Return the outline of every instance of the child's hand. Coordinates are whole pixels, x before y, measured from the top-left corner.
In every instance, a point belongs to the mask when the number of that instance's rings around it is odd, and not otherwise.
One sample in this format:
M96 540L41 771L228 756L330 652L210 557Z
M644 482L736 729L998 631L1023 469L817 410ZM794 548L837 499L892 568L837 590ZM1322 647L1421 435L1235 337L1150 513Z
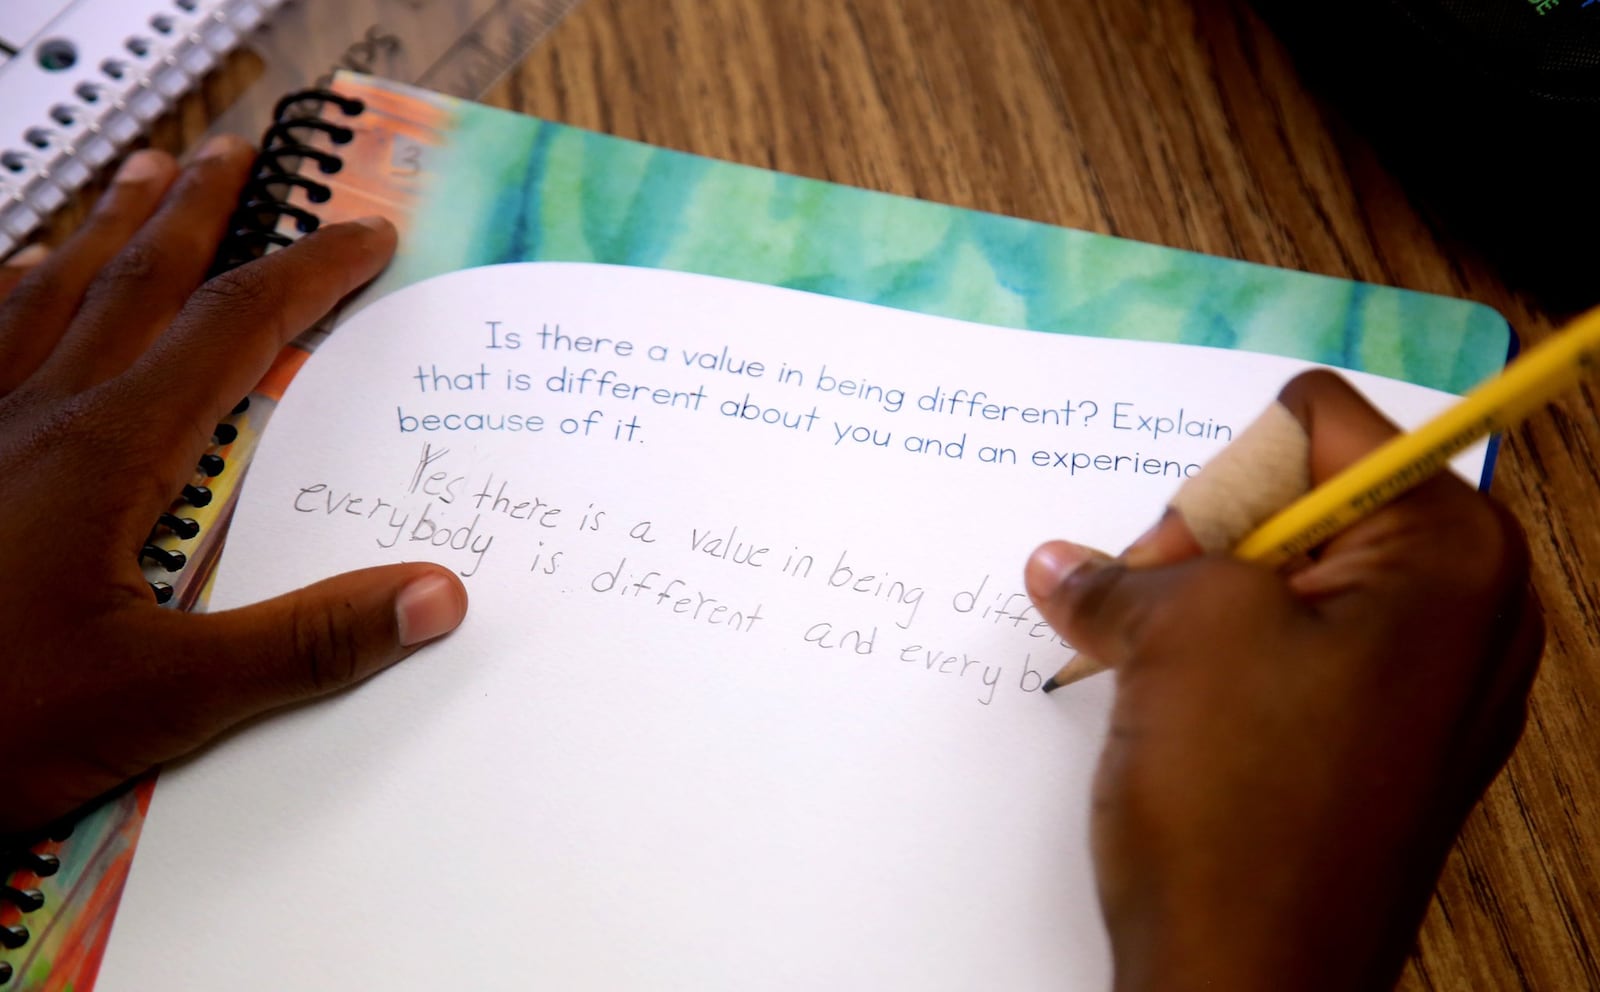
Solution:
M258 380L281 346L382 269L395 247L395 231L385 222L339 224L201 285L252 161L247 144L225 139L208 145L181 174L169 155L147 151L130 156L80 234L19 279L15 267L0 273L0 395L0 571L12 583L0 601L0 711L6 720L4 760L0 760L0 833L36 827L156 764L185 753L249 716L359 681L457 625L465 608L465 590L448 570L422 564L398 565L345 575L256 607L212 615L188 615L158 607L136 561L151 526L190 478L216 424Z
M1042 613L1074 644L1116 669L1116 700L1094 794L1092 828L1100 892L1115 957L1118 989L1364 989L1389 987L1401 968L1455 833L1518 739L1542 643L1542 619L1528 583L1527 549L1515 521L1494 502L1448 474L1433 480L1337 537L1310 563L1286 576L1222 557L1193 557L1175 564L1135 568L1089 560L1081 549L1059 542L1043 546L1029 562L1026 582ZM1319 483L1390 436L1395 429L1340 379L1318 372L1292 381L1282 398L1311 434L1311 482ZM1170 562L1195 549L1180 518L1170 513L1134 557Z

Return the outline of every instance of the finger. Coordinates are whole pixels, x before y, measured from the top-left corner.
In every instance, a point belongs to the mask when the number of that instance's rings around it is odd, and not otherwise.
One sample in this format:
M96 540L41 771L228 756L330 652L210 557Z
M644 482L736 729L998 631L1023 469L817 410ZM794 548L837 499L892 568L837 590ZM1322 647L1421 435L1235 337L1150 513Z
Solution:
M3 301L20 282L27 275L49 255L49 247L41 243L34 243L23 248L11 256L0 269L0 301Z
M1310 480L1313 486L1328 480L1400 433L1399 428L1342 378L1324 369L1295 376L1280 394L1280 401L1304 425L1309 439ZM1396 502L1405 507L1400 515L1383 509L1344 530L1324 547L1324 559L1343 549L1366 547L1371 554L1376 536L1408 534L1414 539L1431 540L1446 533L1452 524L1466 524L1466 533L1500 532L1500 523L1487 499L1448 470L1432 477ZM1326 573L1318 574L1321 562L1300 579L1300 591L1308 592Z
M192 615L166 611L159 613L166 630L153 634L174 647L174 664L182 666L167 677L168 718L207 737L253 716L281 706L337 691L366 679L458 626L468 605L464 587L455 574L439 566L417 563L376 567L344 574L253 606L212 614Z
M1178 563L1206 554L1227 552L1255 528L1309 489L1307 429L1281 402L1275 402L1196 475L1184 481L1160 519L1118 557L1129 567L1147 568ZM1083 650L1043 684L1044 691L1049 692L1107 669L1108 663Z
M173 184L159 210L103 269L88 287L78 313L54 354L38 373L63 391L78 392L125 370L171 322L204 278L221 241L240 189L249 176L254 147L240 138L220 135L207 142Z
M1205 553L1226 553L1269 518L1310 489L1308 457L1309 439L1303 423L1281 402L1275 401L1196 475L1185 480L1171 500L1162 521L1124 553L1123 559L1136 567L1167 563Z
M1203 558L1161 568L1131 568L1121 561L1096 558L1089 550L1062 542L1050 542L1034 553L1025 572L1025 585L1038 611L1065 639L1101 665L1124 671L1135 661L1198 656L1203 654L1184 649L1195 630L1217 626L1219 617L1248 617L1239 625L1253 634L1276 628L1283 618L1303 613L1276 575L1228 558Z
M1490 521L1481 507L1468 507L1479 495L1452 473L1444 472L1423 483L1392 506L1364 518L1330 540L1314 564L1295 574L1290 584L1303 596L1325 595L1358 580L1379 554L1406 553L1387 539L1404 534L1427 540L1415 526L1424 523L1424 530L1442 536L1464 517L1477 519L1468 532L1480 531ZM1296 375L1280 393L1279 401L1302 423L1308 436L1310 477L1313 487L1333 477L1400 433L1399 428L1340 376L1324 369ZM1358 553L1341 557L1342 550Z
M166 441L166 450L149 452L160 474L175 490L188 475L215 425L260 378L283 346L329 312L339 301L379 273L395 249L396 231L388 221L376 217L325 227L290 246L209 280L194 293L174 323L126 373L107 383L101 398L110 417L142 417L146 435ZM180 437L190 440L188 445L171 443Z
M1396 428L1341 378L1325 369L1298 374L1281 390L1278 399L1197 474L1183 483L1158 523L1139 538L1120 556L1131 566L1144 567L1177 562L1208 552L1226 552L1271 516L1396 433Z
M1133 568L1149 568L1189 560L1207 552L1226 552L1270 517L1395 434L1396 428L1341 378L1325 369L1296 375L1280 392L1278 399L1197 474L1182 485L1160 520L1121 554L1120 561ZM1082 650L1045 685L1049 691L1103 670L1116 660L1098 658L1057 624L1052 625ZM1054 579L1044 577L1053 556L1047 544L1028 565L1029 591L1048 589Z
M1122 557L1130 564L1139 567L1177 562L1205 552L1226 552L1279 511L1395 433L1395 428L1339 377L1324 369L1296 375L1281 391L1276 401L1177 491L1160 521L1131 545Z
M122 164L85 225L68 241L33 270L0 305L0 396L14 391L49 356L68 327L89 284L104 265L117 254L154 211L176 173L176 164L169 154L144 149L133 154Z
M1128 565L1092 548L1063 541L1052 541L1041 546L1030 557L1024 571L1024 586L1038 612L1066 641L1079 649L1081 657L1092 658L1097 670L1120 665L1129 657L1144 610L1138 579L1131 579Z
M1373 406L1343 378L1325 368L1298 374L1280 390L1279 401L1303 427L1309 441L1308 465L1311 485L1320 485L1398 433L1398 427Z
M1077 643L1065 636L1065 613L1056 598L1059 589L1073 570L1086 563L1104 563L1114 561L1110 556L1096 549L1064 541L1052 541L1042 545L1033 552L1024 568L1024 586L1037 610L1069 646ZM1093 655L1082 651L1076 651L1065 664L1044 682L1041 688L1047 695L1059 688L1107 670L1108 666Z
M1104 562L1095 550L1060 540L1041 545L1030 557L1024 570L1024 586L1035 608L1057 633L1080 651L1080 657L1092 657L1097 671L1124 662L1131 648L1131 638L1121 635L1132 614L1134 600L1125 581L1127 566L1119 561Z
M1203 554L1204 550L1182 514L1169 507L1155 525L1134 541L1119 557L1131 567L1148 567L1179 562Z

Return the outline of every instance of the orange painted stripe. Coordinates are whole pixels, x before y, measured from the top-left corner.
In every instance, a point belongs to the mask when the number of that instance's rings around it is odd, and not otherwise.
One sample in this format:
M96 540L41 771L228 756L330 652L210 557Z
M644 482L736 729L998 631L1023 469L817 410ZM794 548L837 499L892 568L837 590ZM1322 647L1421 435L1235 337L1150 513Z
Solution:
M293 345L285 347L279 354L270 368L257 385L255 391L276 401L280 400L288 385L309 357L311 353Z

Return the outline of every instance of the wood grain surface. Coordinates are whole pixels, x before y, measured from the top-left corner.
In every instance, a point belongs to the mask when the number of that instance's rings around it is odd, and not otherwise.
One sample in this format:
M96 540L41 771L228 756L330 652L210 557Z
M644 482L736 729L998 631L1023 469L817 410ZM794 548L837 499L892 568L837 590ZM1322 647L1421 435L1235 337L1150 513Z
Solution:
M1530 344L1549 333L1552 317L1512 289L1471 245L1450 240L1425 218L1360 133L1310 93L1287 53L1242 0L811 0L586 0L484 99L488 103L672 148L849 184L1258 262L1474 299L1501 310ZM1600 388L1591 385L1505 439L1493 491L1525 523L1547 619L1548 643L1523 742L1465 829L1447 865L1401 989L1600 990L1600 566ZM226 104L227 74L160 131L155 143L174 148L205 128L205 107ZM83 213L81 207L56 220L55 239Z
M838 0L795 4L757 0L585 0L486 102L668 147L860 186L1259 262L1475 299L1501 310L1530 344L1547 334L1552 322L1532 301L1516 295L1470 245L1448 242L1424 218L1359 134L1309 93L1289 57L1246 4L1235 0ZM1600 989L1600 553L1600 419L1593 385L1506 439L1493 489L1527 528L1550 633L1523 743L1468 825L1448 863L1401 989Z

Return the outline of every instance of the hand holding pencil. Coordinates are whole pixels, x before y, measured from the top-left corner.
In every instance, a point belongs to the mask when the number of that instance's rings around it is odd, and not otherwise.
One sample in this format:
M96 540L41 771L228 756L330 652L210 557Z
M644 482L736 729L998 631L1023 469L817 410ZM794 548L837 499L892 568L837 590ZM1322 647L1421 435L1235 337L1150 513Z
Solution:
M1173 563L1202 553L1229 552L1241 560L1277 567L1303 556L1359 520L1446 469L1452 457L1491 434L1510 429L1600 365L1600 312L1597 308L1534 349L1414 432L1394 436L1309 491L1311 408L1305 400L1305 377L1296 380L1243 434L1178 491L1163 519L1116 559L1125 566L1138 567ZM1105 669L1105 664L1091 654L1079 653L1044 684L1045 694ZM1048 545L1036 552L1038 568L1050 569L1053 553Z
M1092 848L1120 990L1215 987L1233 990L1386 988L1397 976L1454 835L1517 741L1542 644L1542 622L1528 582L1527 550L1514 519L1488 497L1446 472L1348 526L1297 567L1273 571L1228 555L1206 554L1181 513L1171 512L1120 561L1060 541L1044 545L1029 562L1025 580L1040 610L1071 643L1117 670L1116 695L1092 801ZM1319 487L1397 435L1393 427L1340 378L1325 372L1298 377L1280 394L1284 409L1305 429L1306 485Z

